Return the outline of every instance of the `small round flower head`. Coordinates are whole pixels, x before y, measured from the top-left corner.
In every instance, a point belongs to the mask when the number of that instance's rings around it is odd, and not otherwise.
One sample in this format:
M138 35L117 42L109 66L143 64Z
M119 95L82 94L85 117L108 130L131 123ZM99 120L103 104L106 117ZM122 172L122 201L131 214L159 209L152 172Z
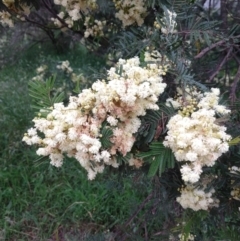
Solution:
M62 10L58 15L68 26L70 28L72 28L74 24L74 22L80 20L78 19L82 19L82 14L87 14L91 11L93 11L97 9L97 5L96 0L78 0L80 1L72 0L54 0L54 3L57 5L61 6ZM63 25L62 24L58 19L54 18L52 18L52 20L56 26L60 27Z
M187 186L183 188L180 190L181 194L181 196L179 197L177 197L177 202L179 202L184 209L189 208L193 209L194 211L203 210L207 210L212 207L214 206L218 206L219 201L217 199L213 198L213 193L214 195L215 191L216 190L212 189L208 192L205 192L204 189L199 188L192 185L187 185Z
M194 235L189 233L188 235L180 234L178 235L179 239L179 241L194 241L195 239Z
M230 193L233 199L240 201L240 187L238 186L234 186L231 191L231 193ZM235 174L240 174L240 167L234 166L230 167L232 168L228 168L230 169L230 173Z
M164 17L161 19L162 25L161 29L162 33L167 35L168 34L176 33L176 28L177 24L175 19L176 19L177 14L173 11L170 10L165 7L164 10ZM160 29L160 26L159 27Z
M68 73L71 73L73 71L71 67L70 68L70 64L68 60L64 61L62 61L61 65L57 65L57 68L62 70Z
M114 0L115 8L116 6L117 11L115 16L120 20L121 20L124 28L127 26L129 26L135 23L137 23L138 27L142 25L144 21L144 17L146 16L147 11L147 7L145 3L145 0Z
M13 27L14 25L13 21L11 17L11 14L9 12L5 11L0 11L0 23L4 25L5 26Z

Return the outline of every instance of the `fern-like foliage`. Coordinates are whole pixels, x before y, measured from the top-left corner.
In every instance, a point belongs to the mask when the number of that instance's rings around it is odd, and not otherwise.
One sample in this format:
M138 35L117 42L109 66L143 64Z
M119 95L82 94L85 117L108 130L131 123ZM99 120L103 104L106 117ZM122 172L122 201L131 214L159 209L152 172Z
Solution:
M209 90L208 89L204 84L202 84L194 79L194 74L192 74L190 69L188 67L184 62L181 56L173 52L172 51L171 57L170 55L171 60L175 65L175 70L171 73L173 74L177 77L175 77L175 82L178 84L180 84L185 87L188 85L193 86L195 86L204 92Z
M151 41L149 40L147 36L150 35L146 32L148 31L146 27L140 28L129 27L129 29L121 32L116 36L112 39L110 40L113 45L113 49L117 49L123 51L124 57L125 58L131 57L139 55L142 51L144 49L148 46L149 46Z
M240 188L240 171L234 171L234 173L232 172L229 173L229 175L231 178L231 187L234 188Z
M149 177L152 177L158 173L160 177L164 171L169 168L174 168L175 164L175 159L171 149L167 148L160 142L153 142L149 145L150 150L146 152L141 152L137 154L137 158L138 157L150 163L150 166L148 174Z
M231 116L233 121L238 122L240 121L240 99L238 99L234 101L231 106L232 115ZM240 97L238 96L237 96L238 98Z
M108 126L107 127L107 122L104 122L102 127L101 132L102 137L100 139L102 146L105 149L110 148L112 146L112 142L110 140L111 136L112 138L113 133L112 129Z
M65 96L63 92L59 93L54 91L55 76L53 76L44 81L38 80L29 82L29 94L32 98L32 102L33 102L31 106L38 112L41 111L41 113L45 113L46 114L48 113L50 109L49 108L53 106L54 103L58 103L63 101L65 97Z
M216 238L218 239L216 240L225 240L238 241L239 239L240 230L239 229L239 222L238 225L226 225L224 228L220 229L218 234Z
M184 212L182 219L183 220L178 220L179 225L174 228L173 231L174 232L181 233L184 237L185 239L182 240L188 240L187 238L192 231L196 229L197 230L201 224L201 223L206 222L209 216L209 214L207 211L203 210L197 211L193 211L189 209Z
M186 34L185 38L186 36L190 41L191 43L195 42L196 43L198 41L202 43L207 43L205 44L210 45L212 41L213 37L214 29L219 25L219 21L212 21L207 18L204 14L204 11L203 13L204 17L200 17L196 12L192 14L193 8L190 13L189 13L185 11L181 13L178 14L178 17L181 22L181 27L182 29L183 27Z
M116 155L117 163L119 163L119 165L122 165L124 163L128 163L132 155L130 154L132 153L128 153L124 156L120 153L119 153Z
M175 109L171 107L166 106L166 105L162 103L160 104L159 105L159 110L155 111L149 109L144 117L142 117L142 122L141 126L138 131L136 138L135 146L140 150L145 149L148 145L150 143L154 140L155 140L159 139L160 135L166 133L166 124L169 119L174 115L176 114Z

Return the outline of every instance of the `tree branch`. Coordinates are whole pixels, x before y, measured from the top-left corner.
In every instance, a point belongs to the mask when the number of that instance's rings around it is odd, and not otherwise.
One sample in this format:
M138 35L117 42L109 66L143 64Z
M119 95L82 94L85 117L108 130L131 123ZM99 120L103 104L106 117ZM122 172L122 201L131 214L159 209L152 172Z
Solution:
M227 61L233 49L234 48L230 47L226 55L220 63L212 75L210 76L209 81L211 82L221 69L223 66Z
M146 203L150 201L153 196L153 192L152 191L144 201L143 201L139 207L134 213L128 220L124 226L127 227L133 220L142 209L145 205Z
M236 61L239 65L237 72L234 79L233 83L231 84L230 97L232 103L233 105L233 103L236 99L236 91L238 82L240 79L240 61L235 55L234 57Z
M224 43L229 41L229 39L223 39L224 40L219 41L204 49L198 54L193 58L198 59L200 58L212 49L217 47L223 45ZM240 35L236 35L238 36L234 36L230 38L230 39L239 38L240 38Z

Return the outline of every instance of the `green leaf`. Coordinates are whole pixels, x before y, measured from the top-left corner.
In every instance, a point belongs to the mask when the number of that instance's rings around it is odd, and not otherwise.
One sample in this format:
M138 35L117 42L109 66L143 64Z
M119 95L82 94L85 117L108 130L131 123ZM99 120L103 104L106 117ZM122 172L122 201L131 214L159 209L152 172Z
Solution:
M131 153L130 152L128 153L124 156L120 153L119 152L116 156L117 161L121 166L123 162L126 163L128 163L131 157Z
M49 108L55 104L53 103L58 103L63 101L65 97L64 93L63 92L59 93L57 92L55 93L53 92L55 80L56 76L51 77L45 81L38 80L29 82L29 94L32 98L32 108L36 109L39 113L40 110L45 110L45 112L49 112Z
M136 155L137 157L146 160L144 161L148 161L151 163L150 166L148 176L150 177L154 176L157 172L158 171L160 177L164 171L169 168L174 168L175 164L175 161L173 153L172 153L171 149L167 148L160 142L152 142L150 146L149 147L150 150L147 152L141 152Z
M138 132L137 140L135 144L138 148L143 144L148 144L152 142L155 136L157 140L159 136L166 131L166 126L167 120L171 118L172 116L176 114L175 108L167 106L164 104L159 104L159 110L155 111L151 110L148 110L145 116L142 117L142 124ZM159 128L160 132L158 133Z
M229 147L230 146L237 145L240 143L240 136L238 136L234 138L228 142Z
M161 155L158 155L157 157L156 155L153 161L150 166L148 173L148 176L151 177L152 177L156 174L160 164L161 160Z
M112 138L113 133L112 129L108 126L104 125L102 128L101 132L102 136L100 139L100 141L102 145L103 148L106 149L111 147L112 146L112 142L110 140L111 136Z
M164 171L165 171L167 162L166 163L165 153L164 151L160 157L159 170L159 176L161 176Z

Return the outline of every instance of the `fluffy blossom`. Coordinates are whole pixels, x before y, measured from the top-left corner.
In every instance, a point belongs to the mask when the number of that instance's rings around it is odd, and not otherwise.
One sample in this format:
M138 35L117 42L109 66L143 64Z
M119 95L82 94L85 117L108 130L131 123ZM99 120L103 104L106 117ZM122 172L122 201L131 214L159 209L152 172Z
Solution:
M205 94L197 103L194 99L196 108L193 108L186 111L184 109L171 118L167 126L168 130L168 133L163 144L167 147L171 148L178 162L184 161L189 163L183 165L180 170L182 175L182 179L186 182L194 183L198 181L202 172L202 166L213 166L218 158L229 149L228 141L230 140L231 136L226 133L226 127L216 124L217 119L215 110L218 105L218 98L219 92L212 88L212 92ZM225 110L221 113L227 113L229 112L224 106L221 110ZM184 104L178 101L180 107ZM187 99L188 102L191 99Z
M156 104L158 97L164 90L166 86L162 81L163 68L154 63L148 64L144 68L140 66L139 57L126 60L120 59L116 66L112 68L108 71L108 82L99 80L93 84L91 89L85 89L76 97L72 96L69 100L69 104L65 107L62 102L54 104L53 108L46 118L37 117L33 120L34 124L34 128L30 128L23 139L28 145L38 144L40 148L36 151L38 155L49 156L51 160L51 164L58 167L62 165L64 153L70 157L74 157L87 170L89 179L94 179L97 173L103 172L105 165L110 165L114 167L118 167L116 156L119 155L125 156L130 152L135 141L134 135L137 131L141 123L138 116L145 115L147 109L159 109ZM103 133L103 129L110 134L109 140L110 144L102 144ZM130 159L129 165L141 166L141 162Z
M141 26L143 24L144 20L144 18L147 14L147 7L145 3L145 0L115 0L113 1L117 10L117 12L115 16L120 20L121 20L124 28L135 23L137 23L138 26Z
M219 201L216 199L215 199L212 197L216 190L212 189L208 192L205 192L204 189L194 187L193 185L187 185L186 187L181 189L180 192L181 192L181 196L176 199L181 205L184 209L189 208L193 209L194 211L203 210L207 210L212 207L214 206L218 206Z
M177 14L173 11L170 10L165 7L164 8L164 16L161 20L161 21L163 25L161 28L162 33L164 34L175 33L176 31L176 25L177 27L176 18ZM154 25L158 28L158 26L160 27L158 23Z
M14 16L23 21L25 20L25 16L30 14L30 9L33 7L28 4L20 2L16 2L15 0L3 0L2 3L10 10L12 14L14 14L16 15ZM8 11L1 11L0 14L0 23L1 23L6 26L12 27L14 26L13 19L11 15Z
M14 26L13 21L11 18L11 16L9 12L5 11L1 11L0 14L0 23L2 23L2 24L7 26L12 27Z
M106 24L106 20L102 21L95 19L94 21L91 17L87 16L85 18L84 26L86 26L86 29L84 33L84 37L87 38L90 36L96 37L97 36L102 36L104 35L103 30Z
M183 234L179 234L178 237L179 237L179 241L194 241L195 239L194 235L189 233L187 236Z
M71 67L70 68L70 64L68 60L64 61L62 61L61 65L57 65L57 68L67 72L67 73L71 73L73 71Z
M82 18L82 13L86 14L90 12L89 11L97 9L97 5L96 0L78 0L80 1L72 0L54 0L54 3L61 6L63 10L58 17L62 19L65 18L64 20L65 22L68 26L70 28L73 26L74 22ZM53 21L56 26L61 27L62 25L62 23L56 18L52 18L51 20Z
M230 193L233 199L240 201L240 187L238 186L234 186L231 191L231 193ZM235 174L239 174L240 172L240 168L235 166L232 166L230 169L230 173ZM231 181L232 183L234 182L232 181Z
M202 93L195 88L191 88L187 87L184 92L179 88L178 89L177 87L178 97L174 99L172 98L167 99L167 105L180 110L179 113L180 114L187 116L193 112L197 109L205 109L209 110L211 109L215 111L217 113L223 115L230 113L230 109L229 111L226 107L227 106L219 105L219 101L220 91L218 88L211 88L211 91L209 92Z

